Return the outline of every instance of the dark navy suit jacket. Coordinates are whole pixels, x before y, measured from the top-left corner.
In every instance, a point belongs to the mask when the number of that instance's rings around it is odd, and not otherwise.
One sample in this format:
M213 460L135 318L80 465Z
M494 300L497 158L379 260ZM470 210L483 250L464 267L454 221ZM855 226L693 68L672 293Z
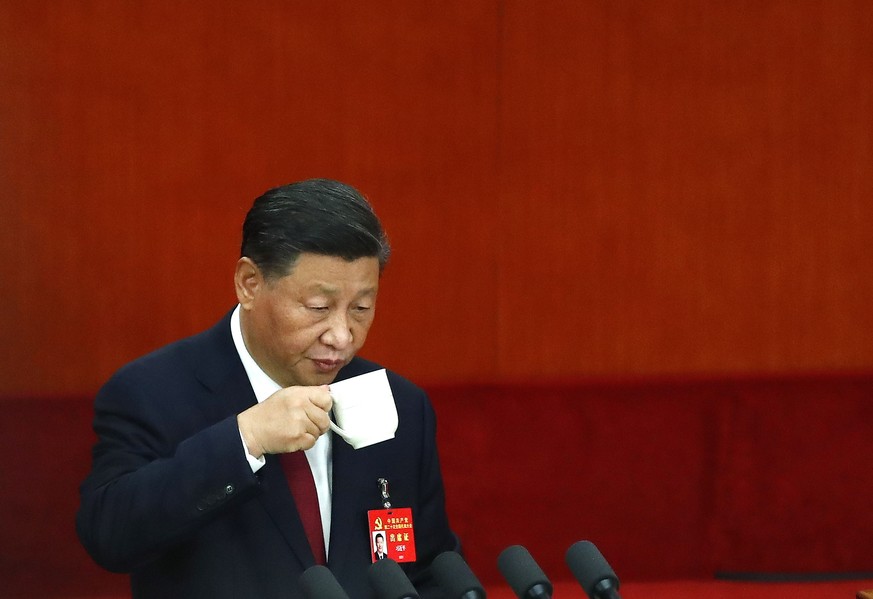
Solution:
M93 450L93 469L82 485L77 530L82 543L97 563L112 571L130 573L134 598L291 598L301 596L297 578L314 560L277 456L267 455L265 466L254 475L245 457L235 415L257 402L231 338L229 314L210 330L167 346L123 367L106 383L95 400L94 430L99 438ZM366 578L372 555L366 511L381 508L377 478L387 478L394 507L412 507L418 562L402 565L423 596L441 597L425 567L439 552L459 549L446 519L442 478L435 443L435 416L425 392L389 370L388 377L397 404L399 425L394 439L355 451L338 436L333 439L332 511L328 566L352 599L368 599L374 596ZM337 381L380 368L357 357L338 374Z

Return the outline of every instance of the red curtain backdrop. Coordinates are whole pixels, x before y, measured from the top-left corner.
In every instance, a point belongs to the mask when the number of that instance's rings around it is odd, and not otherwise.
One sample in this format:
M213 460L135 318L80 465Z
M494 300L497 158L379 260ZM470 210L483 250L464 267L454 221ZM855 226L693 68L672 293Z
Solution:
M4 298L0 396L90 394L121 363L216 321L233 303L231 279L243 216L253 198L269 187L312 176L339 177L368 194L385 222L396 251L383 282L379 313L366 353L421 382L533 381L632 376L690 376L869 371L873 365L873 95L873 4L861 1L469 2L265 2L256 4L189 2L5 2L0 9L0 244Z

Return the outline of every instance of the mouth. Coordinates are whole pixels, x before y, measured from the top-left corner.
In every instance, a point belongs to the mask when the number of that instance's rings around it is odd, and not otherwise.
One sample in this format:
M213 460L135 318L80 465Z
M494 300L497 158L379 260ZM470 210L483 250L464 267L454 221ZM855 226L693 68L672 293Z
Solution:
M317 371L321 373L330 373L338 371L341 367L345 365L345 360L315 359L311 359Z

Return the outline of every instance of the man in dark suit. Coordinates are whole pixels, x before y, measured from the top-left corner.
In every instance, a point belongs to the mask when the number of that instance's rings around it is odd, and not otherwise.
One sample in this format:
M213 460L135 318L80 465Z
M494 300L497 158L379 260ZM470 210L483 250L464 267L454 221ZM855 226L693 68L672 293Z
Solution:
M366 200L353 188L331 180L311 180L270 190L255 201L244 222L242 250L233 279L239 304L210 330L172 344L124 366L102 388L95 401L93 466L82 486L76 531L95 562L110 570L130 573L134 598L284 598L301 596L298 580L305 568L324 561L352 599L374 597L366 577L372 556L367 511L382 508L378 478L388 479L393 506L412 508L417 562L401 564L424 598L441 596L427 569L438 552L459 549L445 514L443 486L435 442L435 416L425 393L410 382L389 370L388 375L400 422L393 439L356 450L328 430L332 401L327 384L381 368L354 355L362 347L373 319L379 280L390 250L381 225ZM300 498L295 483L307 480L312 502ZM304 471L282 468L295 458Z
M377 533L375 536L375 544L376 550L374 553L374 561L385 559L387 555L385 548L385 541L383 533Z

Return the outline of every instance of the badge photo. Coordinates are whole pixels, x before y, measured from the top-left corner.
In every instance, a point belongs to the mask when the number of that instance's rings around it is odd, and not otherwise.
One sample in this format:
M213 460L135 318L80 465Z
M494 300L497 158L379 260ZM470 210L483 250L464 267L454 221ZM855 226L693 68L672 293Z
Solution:
M414 562L416 558L412 512L411 508L395 508L368 511L369 528L371 539L372 563L382 559L389 558L399 563L406 562Z

